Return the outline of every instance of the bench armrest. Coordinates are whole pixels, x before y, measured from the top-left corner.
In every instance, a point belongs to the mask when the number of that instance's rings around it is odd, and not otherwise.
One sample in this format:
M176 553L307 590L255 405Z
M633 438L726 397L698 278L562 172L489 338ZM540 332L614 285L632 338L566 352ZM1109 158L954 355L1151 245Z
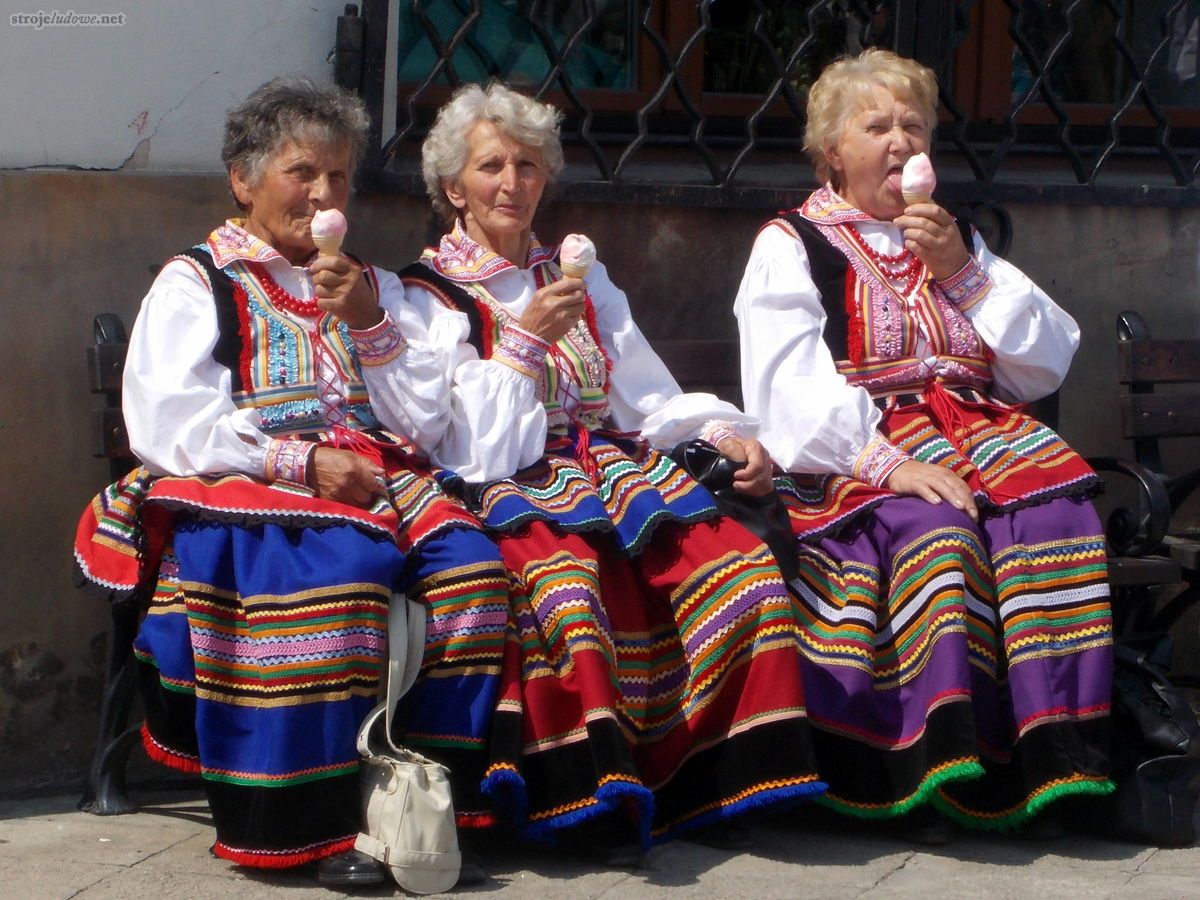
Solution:
M1132 461L1109 457L1097 457L1086 460L1096 471L1118 473L1131 479L1137 487L1136 508L1119 507L1110 513L1106 526L1106 533L1112 553L1116 555L1140 557L1152 552L1160 546L1170 524L1172 508L1167 490L1160 477L1143 465Z

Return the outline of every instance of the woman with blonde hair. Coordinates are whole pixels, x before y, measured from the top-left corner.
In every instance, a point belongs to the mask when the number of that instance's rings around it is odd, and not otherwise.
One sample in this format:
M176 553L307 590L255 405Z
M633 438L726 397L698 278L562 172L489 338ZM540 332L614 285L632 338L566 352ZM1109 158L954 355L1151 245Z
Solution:
M1024 413L1020 405L1059 388L1080 336L1072 318L1015 267L990 253L979 236L928 197L905 199L902 182L905 162L928 150L936 119L937 87L932 71L887 51L870 50L827 67L810 92L805 146L825 186L760 230L736 297L746 411L763 419L762 440L777 464L795 475L792 524L801 541L802 571L797 594L805 638L805 676L820 772L830 787L825 802L852 815L885 819L913 812L929 840L945 839L948 830L930 809L975 828L1021 827L1062 797L1107 793L1107 724L1111 670L1111 626L1102 528L1088 499L1097 477L1057 434Z
M734 489L756 496L772 491L771 473L749 417L711 395L683 393L634 323L627 299L598 261L581 277L563 277L557 247L540 245L531 229L544 190L562 166L557 110L498 84L465 87L441 111L423 146L424 173L431 200L449 228L439 243L401 273L408 298L425 322L424 342L440 350L450 390L447 428L426 448L435 462L460 475L458 489L499 546L514 580L513 624L493 728L492 764L484 783L496 809L534 837L548 837L579 826L612 840L611 863L636 863L644 846L697 830L728 845L741 841L727 826L744 812L820 793L811 762L799 667L798 632L790 597L769 549L748 531L718 513L712 496L660 450L702 435L738 461ZM410 727L406 740L419 745L437 738Z

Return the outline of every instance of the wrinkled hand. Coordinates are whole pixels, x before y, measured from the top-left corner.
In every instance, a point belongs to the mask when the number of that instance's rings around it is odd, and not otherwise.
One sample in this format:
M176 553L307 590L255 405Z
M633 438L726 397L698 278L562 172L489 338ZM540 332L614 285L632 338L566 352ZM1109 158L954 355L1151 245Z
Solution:
M934 279L945 279L959 271L968 261L970 254L963 242L961 234L952 216L943 208L932 202L914 204L906 208L902 215L893 220L894 224L901 228L906 248L913 252L927 267Z
M553 345L568 332L585 312L585 285L582 279L567 277L539 289L534 295L518 323L519 327Z
M378 324L383 319L383 312L368 281L364 276L362 268L343 255L331 256L320 255L308 266L319 308L338 316L350 329L363 330Z
M320 497L364 508L369 507L374 497L384 491L384 470L378 465L351 451L330 447L318 447L313 451L308 478L309 484Z
M961 509L977 522L979 517L978 510L973 495L965 482L951 471L941 466L909 460L897 467L887 479L885 486L896 493L918 496L930 503L937 504L944 500Z
M772 466L769 454L758 440L734 436L725 438L716 447L721 453L745 465L735 472L733 488L737 491L753 496L766 496L774 490Z

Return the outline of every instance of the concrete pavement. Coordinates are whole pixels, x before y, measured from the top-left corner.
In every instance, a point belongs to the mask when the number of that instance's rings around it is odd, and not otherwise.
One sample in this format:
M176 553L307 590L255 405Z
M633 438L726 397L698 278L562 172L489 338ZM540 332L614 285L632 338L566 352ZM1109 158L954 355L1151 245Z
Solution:
M1074 835L1051 843L963 833L945 848L918 848L894 834L815 814L805 822L774 820L756 827L757 849L739 855L680 842L655 850L644 868L632 871L606 869L556 851L494 844L482 849L488 883L455 893L490 900L529 898L749 898L988 898L1053 898L1108 897L1150 900L1200 897L1200 846L1166 851ZM303 873L261 876L209 856L213 833L208 808L199 795L177 792L138 796L146 805L134 815L101 818L75 811L75 796L9 801L0 799L0 899L9 900L136 898L270 898L291 900L337 897ZM381 888L354 892L363 899L399 895L398 889Z

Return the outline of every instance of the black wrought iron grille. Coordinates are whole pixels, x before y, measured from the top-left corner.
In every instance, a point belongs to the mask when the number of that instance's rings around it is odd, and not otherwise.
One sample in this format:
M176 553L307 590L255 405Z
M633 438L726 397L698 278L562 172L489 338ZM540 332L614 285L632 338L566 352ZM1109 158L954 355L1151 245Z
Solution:
M1200 0L659 0L399 0L393 61L397 83L395 122L382 122L388 58L388 0L365 0L361 18L342 18L344 32L363 34L361 72L342 64L340 79L361 89L372 112L381 153L365 162L366 185L418 190L419 146L440 103L458 83L501 78L564 109L565 178L600 198L619 199L638 187L700 188L707 198L812 186L814 176L801 151L806 91L825 64L844 53L882 45L929 65L938 75L944 117L935 139L943 185L957 200L1038 198L1093 202L1189 203L1200 164Z

